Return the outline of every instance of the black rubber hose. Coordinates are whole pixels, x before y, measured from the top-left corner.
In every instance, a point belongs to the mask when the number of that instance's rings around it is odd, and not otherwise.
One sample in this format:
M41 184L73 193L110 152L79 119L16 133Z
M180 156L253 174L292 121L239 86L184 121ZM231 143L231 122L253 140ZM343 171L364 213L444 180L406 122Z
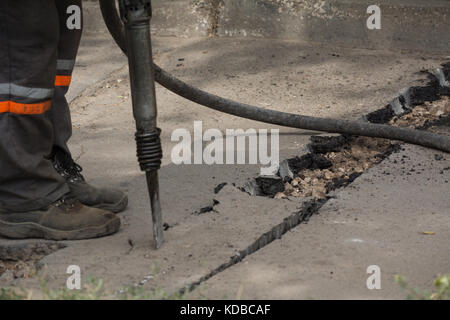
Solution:
M359 121L353 121L337 119L313 117L282 112L258 107L229 100L193 87L174 77L155 64L154 63L155 80L169 90L189 100L212 109L236 116L258 121L288 127L318 131L382 138L401 141L436 149L450 153L450 138L445 136L425 131ZM122 22L117 12L115 0L99 0L103 17L109 31L120 48L126 54L125 36Z

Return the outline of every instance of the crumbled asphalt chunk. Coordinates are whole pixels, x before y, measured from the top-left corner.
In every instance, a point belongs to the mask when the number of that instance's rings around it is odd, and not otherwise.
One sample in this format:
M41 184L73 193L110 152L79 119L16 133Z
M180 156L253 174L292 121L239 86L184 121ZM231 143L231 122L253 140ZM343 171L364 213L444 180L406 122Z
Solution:
M246 182L243 186L239 188L240 190L247 193L252 196L262 196L264 195L261 190L256 180L252 179L252 180Z
M438 82L432 82L430 85L421 87L416 86L414 87L410 87L410 97L411 105L413 106L420 105L426 102L427 101L435 101L440 99L440 91Z
M350 139L348 136L341 135L337 136L311 136L310 140L312 141L308 145L308 149L312 152L310 153L322 154L330 152L336 152L340 150L342 146Z
M370 113L366 116L367 120L372 123L377 123L382 124L387 122L391 119L392 119L395 114L390 105L388 105L382 109L374 111L375 112Z
M218 200L214 199L213 200L213 204L205 207L203 207L193 213L197 215L206 213L214 211L215 213L214 206L220 203Z
M220 192L223 188L225 186L229 183L226 182L225 182L218 184L214 189L214 193L216 194Z
M282 179L280 177L276 176L260 176L255 179L263 195L270 196L275 196L278 192L282 192L284 189L284 183Z
M294 171L292 172L297 173L302 170L309 169L324 169L328 168L332 166L332 162L323 156L318 154L310 153L300 157L296 157L292 159L288 159L289 166Z

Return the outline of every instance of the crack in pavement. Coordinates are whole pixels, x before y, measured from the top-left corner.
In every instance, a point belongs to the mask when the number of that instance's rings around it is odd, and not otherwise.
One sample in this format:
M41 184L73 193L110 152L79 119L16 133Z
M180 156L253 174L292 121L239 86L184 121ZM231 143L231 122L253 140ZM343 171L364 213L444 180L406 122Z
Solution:
M188 292L191 292L201 284L229 268L239 263L245 258L263 248L275 240L279 239L289 231L303 223L307 223L311 216L319 213L320 208L334 196L327 196L324 198L303 202L302 209L283 219L282 222L273 227L244 249L239 251L226 262L222 264L199 279L178 290L178 293L182 295ZM396 116L398 117L410 113L415 106L441 99L441 97L450 95L449 88L440 84L447 83L438 78L438 75L444 73L448 79L450 75L450 63L442 65L444 71L439 73L433 72L427 72L429 82L425 86L419 87L416 86L407 88L400 91L398 96L392 101L398 101L403 108L397 108L399 104L390 103L385 107L369 114L364 117L372 122L383 123L387 123ZM378 165L387 159L393 153L400 152L402 143L392 143L390 147L381 154L381 160L374 165ZM449 125L449 115L440 117L436 120L425 124L419 129L425 129L434 126ZM339 180L333 181L333 185L330 190L347 187L358 177L366 172L367 170L344 182Z
M178 293L182 295L193 290L201 284L217 274L242 261L246 257L252 254L276 240L281 238L284 234L302 223L306 223L313 214L318 213L319 209L332 197L315 201L311 201L303 203L303 208L299 211L290 215L277 225L273 227L270 231L266 232L246 248L240 251L230 258L228 262L224 263L209 273L198 280L179 290Z

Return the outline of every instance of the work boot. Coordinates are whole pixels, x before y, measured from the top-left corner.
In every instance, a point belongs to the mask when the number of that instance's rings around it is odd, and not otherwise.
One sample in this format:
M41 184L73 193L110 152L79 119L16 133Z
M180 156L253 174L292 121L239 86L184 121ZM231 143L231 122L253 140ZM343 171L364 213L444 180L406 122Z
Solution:
M121 223L120 218L111 212L91 207L85 206L72 196L67 195L44 209L26 212L14 213L0 213L0 236L16 239L35 238L41 238L55 240L76 240L101 237L112 234L118 231Z
M128 203L128 198L125 193L119 190L111 188L97 188L87 183L81 173L83 169L77 164L76 164L70 155L61 149L55 148L52 157L53 164L58 173L64 177L73 195L83 204L87 206L103 209L117 213L123 211L126 207Z

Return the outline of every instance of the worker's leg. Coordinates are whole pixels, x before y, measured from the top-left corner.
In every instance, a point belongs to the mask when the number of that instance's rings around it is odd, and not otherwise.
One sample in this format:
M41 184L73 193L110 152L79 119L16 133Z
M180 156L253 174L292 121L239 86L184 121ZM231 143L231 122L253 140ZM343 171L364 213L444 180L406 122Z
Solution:
M72 134L72 125L71 121L70 110L65 96L68 91L82 33L82 0L55 0L58 12L59 20L60 37L59 35L57 66L55 84L55 92L53 100L53 106L49 113L54 129L54 145L59 148L70 154L67 144Z
M27 211L45 207L67 193L69 189L64 180L54 169L50 160L46 158L51 154L54 138L53 126L49 116L54 89L58 35L58 14L53 0L1 0L0 5L0 211Z
M71 193L68 185L63 177L56 171L50 158L54 140L54 129L49 116L49 110L52 106L57 58L57 47L59 36L59 17L54 0L0 0L0 237L19 238L42 238L59 240L68 239L83 239L104 236L118 231L120 227L120 219L111 212L82 205Z
M54 138L53 159L54 165L58 172L65 178L72 193L79 201L86 205L101 208L115 212L119 212L125 209L128 202L128 198L122 191L110 188L98 188L91 185L86 182L81 174L81 167L74 162L71 156L67 143L72 133L72 127L69 107L65 97L69 87L82 32L82 19L81 0L57 0L56 3L58 9L60 30L60 35L58 47L58 57L54 99L52 109L50 115L53 123L55 139Z

